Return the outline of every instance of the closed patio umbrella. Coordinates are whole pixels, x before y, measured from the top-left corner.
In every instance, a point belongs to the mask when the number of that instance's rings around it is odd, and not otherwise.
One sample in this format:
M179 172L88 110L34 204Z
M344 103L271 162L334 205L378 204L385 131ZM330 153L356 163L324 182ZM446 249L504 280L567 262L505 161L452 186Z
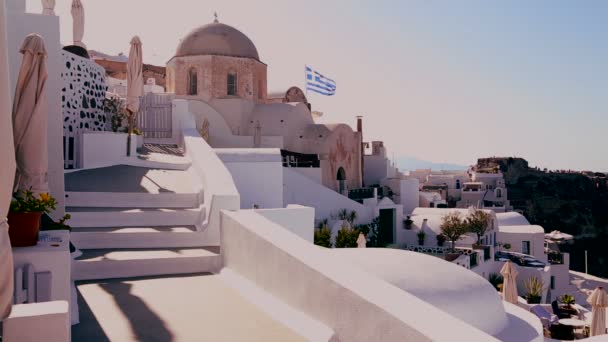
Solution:
M76 45L86 49L85 45L82 41L84 34L85 17L84 10L83 6L80 0L73 0L71 8L71 14L73 18L73 37L74 45Z
M55 15L54 9L55 7L55 0L42 0L43 10L42 14L47 15Z
M10 103L12 102L10 97L8 67L8 52L6 36L6 23L4 1L0 0L0 161L0 205L0 320L6 318L10 312L13 298L13 266L12 251L8 234L8 227L6 219L12 192L15 172L15 160L11 112Z
M13 133L17 170L15 180L15 190L30 190L36 193L48 192L48 182L47 177L48 165L47 142L47 123L48 111L46 99L46 82L47 78L46 59L46 51L43 38L36 34L30 34L25 39L20 50L23 55L21 67L18 75L13 104L12 118L13 122Z
M131 133L133 128L135 117L139 110L140 104L140 100L143 95L144 90L143 75L143 66L142 45L139 36L134 36L130 42L131 46L128 58L127 69L127 103L126 107L129 114L129 130L127 149L127 155L130 155Z
M608 295L602 287L597 287L591 294L587 299L587 301L592 307L592 317L590 329L590 336L602 335L606 334L606 307L608 307Z
M504 279L502 288L503 294L503 300L515 304L518 302L518 297L516 279L518 273L511 261L507 261L502 268L500 272Z
M363 233L359 233L359 235L357 241L358 248L366 248L366 245L367 241Z

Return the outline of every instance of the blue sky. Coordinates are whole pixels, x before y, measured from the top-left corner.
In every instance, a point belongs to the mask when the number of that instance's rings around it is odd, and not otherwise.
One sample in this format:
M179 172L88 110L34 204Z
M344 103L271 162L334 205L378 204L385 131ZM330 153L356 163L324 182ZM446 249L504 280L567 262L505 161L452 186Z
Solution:
M237 1L233 0L104 0L83 0L87 18L84 40L88 47L110 53L127 52L130 37L136 33L142 38L145 62L163 65L172 56L179 41L189 30L212 21L214 11L218 11L220 21L238 28L254 40L263 61L268 64L270 90L286 89L292 85L303 85L305 63L338 81L337 95L332 98L310 95L313 109L324 112L323 122L349 122L354 128L356 115L364 114L365 140L384 140L391 154L412 156L438 162L470 164L478 157L497 155L525 157L533 165L550 168L608 170L607 136L608 122L608 1L480 1L383 1L309 0L305 2L286 0ZM63 43L71 41L70 0L57 0L57 13L61 18ZM30 1L30 10L38 11L38 1ZM141 12L134 20L130 14Z

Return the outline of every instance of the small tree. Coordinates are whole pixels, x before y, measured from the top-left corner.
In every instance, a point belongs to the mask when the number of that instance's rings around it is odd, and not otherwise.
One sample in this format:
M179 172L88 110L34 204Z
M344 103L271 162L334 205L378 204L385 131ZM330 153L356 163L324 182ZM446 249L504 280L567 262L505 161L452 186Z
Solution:
M331 229L325 224L319 228L315 229L314 236L314 244L317 245L328 248L332 248L331 237Z
M455 242L460 239L463 235L467 233L467 229L466 225L459 212L454 212L447 215L442 218L441 230L443 235L451 242L451 249L453 253L455 250Z
M336 237L336 241L335 246L337 248L352 248L357 247L357 240L360 232L357 230L352 228L347 224L343 224Z
M479 209L474 208L469 214L465 221L468 231L476 234L477 238L477 244L480 245L482 237L483 237L488 229L490 222L491 216L487 213Z

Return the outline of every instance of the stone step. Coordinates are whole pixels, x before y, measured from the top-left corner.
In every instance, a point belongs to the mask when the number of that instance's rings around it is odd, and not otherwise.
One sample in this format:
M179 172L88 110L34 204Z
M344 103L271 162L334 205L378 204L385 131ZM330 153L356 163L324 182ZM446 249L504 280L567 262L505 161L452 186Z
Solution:
M119 193L115 192L77 192L69 191L65 193L65 202L67 207L97 207L120 208L131 207L135 204L141 208L194 208L202 204L204 198L201 192L181 193L166 192L156 193L144 193L132 192L134 193L123 192Z
M203 239L203 235L199 232L195 226L162 226L158 227L72 227L72 231L70 235L71 242L79 249L95 249L112 248L116 249L131 248L168 248L191 247L200 247L206 245Z
M218 247L210 248L196 248L129 250L106 249L84 250L82 255L73 262L72 275L74 280L87 280L121 278L199 273L204 272L217 273L221 266L221 258Z
M90 227L121 227L172 226L194 226L199 225L204 221L206 214L206 209L203 205L197 208L122 208L100 207L66 207L66 213L71 214L71 219L67 222L70 226L83 228Z

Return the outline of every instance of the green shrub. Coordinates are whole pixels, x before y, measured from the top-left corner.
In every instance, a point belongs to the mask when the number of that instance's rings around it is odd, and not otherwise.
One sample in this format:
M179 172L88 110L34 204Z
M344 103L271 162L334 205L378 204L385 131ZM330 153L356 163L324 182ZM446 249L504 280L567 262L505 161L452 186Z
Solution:
M331 229L326 225L323 226L323 227L315 229L314 236L314 244L320 246L328 248L332 248L331 237Z
M357 247L357 240L360 233L358 230L351 228L347 225L343 225L339 231L336 237L335 248L352 248Z

